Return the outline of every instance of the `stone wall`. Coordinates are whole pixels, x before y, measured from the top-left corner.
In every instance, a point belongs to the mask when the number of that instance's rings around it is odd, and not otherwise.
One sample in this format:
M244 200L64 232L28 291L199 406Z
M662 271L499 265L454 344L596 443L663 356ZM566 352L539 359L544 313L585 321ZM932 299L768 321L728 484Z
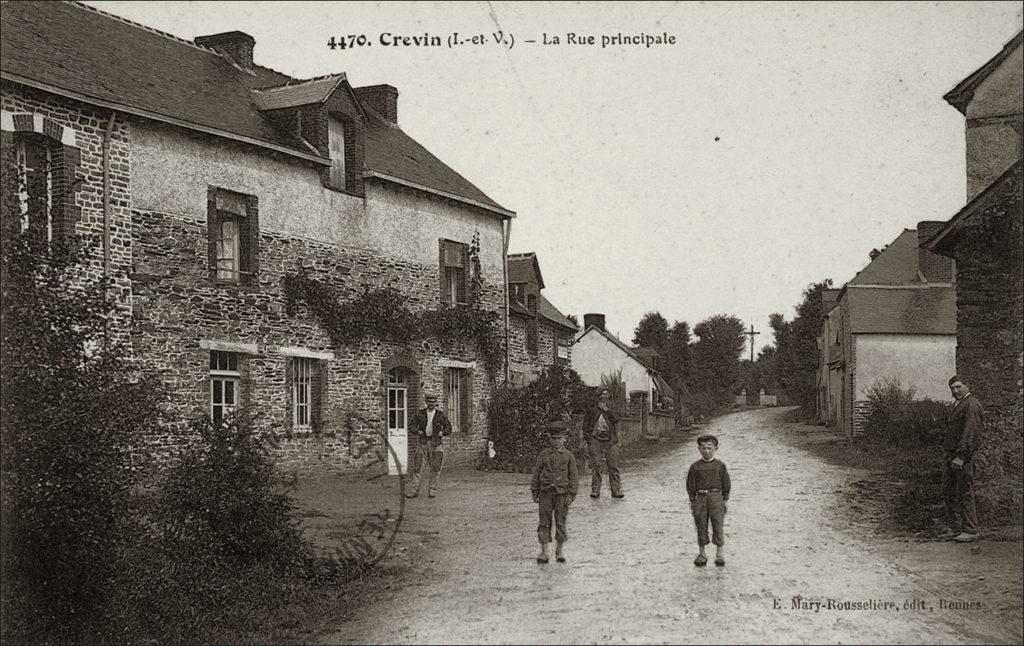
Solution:
M222 342L255 346L243 359L242 401L259 413L258 429L284 436L277 446L281 465L292 468L351 468L384 458L384 362L397 355L410 358L402 364L418 372L418 393L428 388L444 394L444 370L456 365L472 371L471 428L449 439L449 459L456 463L474 461L486 441L486 405L491 386L474 349L466 343L447 348L428 338L407 348L369 338L349 347L333 347L322 328L303 306L292 317L287 314L280 280L302 263L308 275L333 285L340 300L357 297L366 288L393 287L408 296L410 309L421 310L438 304L438 267L401 260L367 250L344 248L264 231L260 237L260 267L256 285L232 286L211 283L208 273L206 222L153 211L133 211L135 253L133 338L144 367L159 374L172 396L168 404L178 418L206 414L209 404L209 350L203 343ZM311 353L329 353L322 432L289 433L289 391L286 384L286 356L281 348L298 348ZM152 440L167 456L189 441L187 430L181 424L169 426L165 435ZM503 296L500 290L488 284L482 299L487 308L498 309Z
M77 183L74 188L66 187L66 200L73 209L76 221L75 232L91 241L87 266L81 277L90 280L99 280L103 275L103 242L104 224L103 189L103 141L111 112L72 100L4 81L0 95L0 109L7 115L38 115L72 132L75 146L78 150ZM132 286L128 279L132 254L130 224L130 129L122 114L115 119L111 132L109 151L111 236L110 267L124 330L127 326Z
M1021 507L1022 429L1024 424L1024 333L1021 326L1024 316L1024 261L1020 167L992 206L967 218L956 239L954 251L957 269L957 372L982 403L985 410L985 434L981 444L979 461L979 478L1015 488L1017 507Z
M547 367L555 363L555 352L556 334L569 334L552 325L546 324L543 318L539 319L538 327L538 352L535 354L527 352L526 341L527 332L526 328L528 319L523 315L512 315L510 319L509 332L509 355L510 377L512 372L517 372L526 375L538 375ZM568 360L562 364L569 368L571 364L572 350L570 346Z

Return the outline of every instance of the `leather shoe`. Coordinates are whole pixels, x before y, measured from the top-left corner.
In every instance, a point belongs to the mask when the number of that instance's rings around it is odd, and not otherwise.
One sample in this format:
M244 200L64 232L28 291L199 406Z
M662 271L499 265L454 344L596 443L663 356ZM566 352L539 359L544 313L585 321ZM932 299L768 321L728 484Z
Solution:
M598 498L600 497L600 493L593 493L593 491L590 495L591 498Z
M700 567L706 565L707 559L705 555L698 555L694 561L694 565Z

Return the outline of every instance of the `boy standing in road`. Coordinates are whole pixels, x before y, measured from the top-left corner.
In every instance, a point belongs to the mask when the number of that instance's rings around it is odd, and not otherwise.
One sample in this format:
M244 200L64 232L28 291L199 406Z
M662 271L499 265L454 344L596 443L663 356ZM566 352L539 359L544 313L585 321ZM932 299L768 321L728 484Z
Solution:
M550 446L539 455L532 477L531 490L533 501L539 504L539 513L538 538L542 548L537 558L538 563L548 563L548 545L551 541L552 516L554 516L556 531L555 536L557 543L555 555L557 562L564 563L563 545L567 538L566 524L568 508L576 497L578 486L578 467L575 457L565 447L567 428L565 422L557 421L547 425Z
M713 542L716 546L715 566L724 566L724 520L731 487L730 479L725 464L714 457L718 447L718 438L712 435L701 435L696 439L702 458L691 465L687 478L687 490L698 534L699 554L694 561L695 566L704 566L707 562L705 547L709 542ZM708 538L708 522L710 518L713 531L711 541Z

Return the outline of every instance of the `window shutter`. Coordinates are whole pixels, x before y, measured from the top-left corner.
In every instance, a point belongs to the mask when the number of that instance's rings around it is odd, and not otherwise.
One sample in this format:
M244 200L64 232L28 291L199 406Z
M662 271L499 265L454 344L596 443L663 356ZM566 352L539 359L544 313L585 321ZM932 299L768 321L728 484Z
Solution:
M241 218L240 229L240 270L247 273L242 274L240 282L247 284L256 284L258 269L259 243L258 197L254 196L245 196L245 215Z
M472 430L472 412L473 382L474 382L472 369L467 369L460 372L462 382L460 385L461 399L461 431L466 432Z
M441 303L444 305L448 305L450 301L446 283L446 248L444 240L439 240L439 289L441 297Z
M311 405L310 422L314 432L321 433L324 429L324 420L327 402L329 367L329 363L325 360L316 361L311 387Z
M285 428L289 436L290 436L294 429L295 409L294 387L295 377L295 372L294 359L289 357L285 362L286 407L285 422Z
M208 193L208 223L207 227L208 237L208 268L209 278L211 282L215 282L217 278L217 241L220 226L216 200L216 190L210 189Z

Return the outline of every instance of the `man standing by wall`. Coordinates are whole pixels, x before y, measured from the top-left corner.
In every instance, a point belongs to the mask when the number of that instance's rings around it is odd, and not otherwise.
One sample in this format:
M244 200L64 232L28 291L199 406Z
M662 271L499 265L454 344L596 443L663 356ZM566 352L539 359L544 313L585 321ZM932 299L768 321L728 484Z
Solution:
M417 441L413 471L413 481L410 489L406 496L410 498L417 497L422 479L427 478L428 497L435 498L444 457L442 439L452 433L452 426L444 412L436 408L438 397L436 393L428 392L424 394L425 408L419 410L412 418L411 430L415 433Z
M620 444L617 431L619 418L611 409L608 403L610 396L607 388L601 388L597 403L588 412L584 420L584 436L588 446L592 472L592 488L590 497L599 498L602 481L600 463L602 456L607 467L610 489L613 498L623 498L619 464L619 456Z
M980 441L984 411L982 405L958 376L953 376L949 381L949 387L956 402L949 415L944 444L945 452L943 468L943 495L949 531L940 537L960 542L972 542L978 538L978 522L973 487L974 466L973 457Z

